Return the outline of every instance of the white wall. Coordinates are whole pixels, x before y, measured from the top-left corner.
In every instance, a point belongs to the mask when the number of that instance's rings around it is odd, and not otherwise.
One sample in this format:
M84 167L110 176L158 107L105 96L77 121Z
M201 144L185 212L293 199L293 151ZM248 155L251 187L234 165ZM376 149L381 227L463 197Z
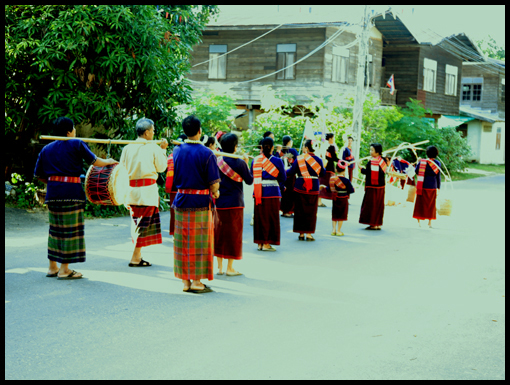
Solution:
M505 162L504 158L505 148L505 122L497 122L491 125L486 122L482 122L482 125L485 126L492 125L492 131L490 132L485 132L481 129L480 154L480 164L504 164ZM501 129L500 149L496 151L496 140L498 128Z
M480 151L481 129L481 121L477 120L472 120L467 123L468 128L467 133L467 140L469 145L471 146L472 154L471 156L467 158L468 161L475 160L476 162L480 162Z

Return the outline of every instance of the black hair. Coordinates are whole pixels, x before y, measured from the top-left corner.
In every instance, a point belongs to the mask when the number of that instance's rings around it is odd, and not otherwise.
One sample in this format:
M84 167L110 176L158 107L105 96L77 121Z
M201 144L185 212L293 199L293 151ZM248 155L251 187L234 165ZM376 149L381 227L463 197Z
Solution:
M182 134L178 136L177 140L179 141L183 141L187 139L187 136L184 134Z
M199 119L193 115L190 115L183 120L182 125L184 133L189 137L193 137L193 136L197 135L201 127L201 124Z
M215 137L211 136L208 137L206 142L203 142L203 140L205 136L202 136L200 140L205 146L209 148L212 143L213 145L216 141Z
M329 140L329 139L334 137L334 134L332 133L328 133L327 135L326 133L325 139L328 140Z
M348 136L347 140L348 139L350 139L354 140L352 136Z
M286 145L292 140L291 136L287 135L284 135L282 139L282 142L284 146L288 146Z
M428 158L436 158L438 155L438 151L437 147L433 146L428 146L426 150L426 154Z
M274 142L272 138L268 137L267 137L263 139L261 144L262 146L262 150L264 155L268 158L271 156L271 151L274 145Z
M336 171L339 173L346 171L346 168L343 169L338 166L338 164L336 164Z
M59 117L53 122L55 135L60 136L67 136L67 132L72 132L74 128L74 123L70 118L64 117Z
M227 153L234 153L236 145L238 144L238 138L236 134L232 133L228 133L221 136L221 146L223 151Z
M263 138L267 138L268 137L272 134L274 134L270 131L266 131L263 135Z
M304 147L308 148L309 152L313 152L316 150L313 147L312 142L313 141L309 139L305 141L304 146Z
M380 155L382 155L382 145L379 143L373 143L369 145L374 148L375 152L379 154Z

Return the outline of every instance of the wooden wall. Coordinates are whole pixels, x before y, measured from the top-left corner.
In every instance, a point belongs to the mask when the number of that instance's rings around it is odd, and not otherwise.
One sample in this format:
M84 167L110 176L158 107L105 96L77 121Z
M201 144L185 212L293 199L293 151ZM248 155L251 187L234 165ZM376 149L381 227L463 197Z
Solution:
M483 109L490 110L493 112L497 111L503 119L505 107L504 102L501 101L501 92L502 88L501 81L505 74L499 74L485 70L485 65L463 65L462 77L483 77L482 96L480 101L460 101L461 105L465 105L473 107L479 107Z
M448 52L437 46L425 46L421 45L420 50L418 73L418 89L426 94L426 100L425 107L432 110L433 114L458 115L459 110L462 70L462 60L456 57ZM425 58L437 61L436 88L436 92L423 91L423 67ZM458 67L457 96L445 95L446 64Z
M394 77L395 88L397 91L396 104L404 108L410 98L417 99L419 56L419 46L394 46L390 45L383 48L383 56L385 65L382 69L382 77L381 82L384 81L383 86L393 73Z

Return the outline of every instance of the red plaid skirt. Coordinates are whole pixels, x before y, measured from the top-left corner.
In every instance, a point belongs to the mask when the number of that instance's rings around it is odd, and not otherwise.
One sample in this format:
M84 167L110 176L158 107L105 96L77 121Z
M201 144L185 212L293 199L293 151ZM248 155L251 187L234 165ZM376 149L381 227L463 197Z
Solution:
M158 208L154 206L145 206L129 205L130 213L133 220L132 225L132 240L134 244L136 239L136 248L138 248L162 243L162 238L160 224L160 217Z
M244 208L233 208L231 209L217 209L216 211L218 218L214 233L214 255L217 257L240 260L242 257L243 218Z
M383 224L384 208L385 187L377 188L366 186L365 193L362 204L361 209L359 223L366 224L373 226L380 226Z
M437 189L422 189L422 195L416 195L416 198L413 215L413 218L423 220L428 220L426 219L435 220L436 218L436 203Z
M188 280L193 280L204 279L213 280L214 228L211 209L209 209L204 211L175 211L174 255L174 275L178 278Z
M318 205L318 201L319 195L304 194L295 191L295 208L294 215L293 232L298 233L302 233L311 234L315 233L316 226Z

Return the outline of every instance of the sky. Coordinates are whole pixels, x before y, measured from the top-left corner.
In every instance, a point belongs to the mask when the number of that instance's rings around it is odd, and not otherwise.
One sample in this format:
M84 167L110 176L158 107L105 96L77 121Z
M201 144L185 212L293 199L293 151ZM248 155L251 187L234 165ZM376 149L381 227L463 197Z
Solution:
M403 12L404 16L421 28L428 28L445 37L455 33L465 33L474 40L486 39L488 35L492 36L500 46L505 46L505 5L392 5L392 10L398 15ZM273 15L277 13L288 14L293 13L298 14L308 13L311 9L311 14L318 15L323 14L329 17L333 14L340 14L339 21L343 21L343 15L349 15L356 18L359 14L357 22L363 15L364 5L258 5L254 6L240 5L220 5L220 10L224 15L239 16L256 13ZM375 5L371 7L376 11L382 11L388 8L388 5Z

